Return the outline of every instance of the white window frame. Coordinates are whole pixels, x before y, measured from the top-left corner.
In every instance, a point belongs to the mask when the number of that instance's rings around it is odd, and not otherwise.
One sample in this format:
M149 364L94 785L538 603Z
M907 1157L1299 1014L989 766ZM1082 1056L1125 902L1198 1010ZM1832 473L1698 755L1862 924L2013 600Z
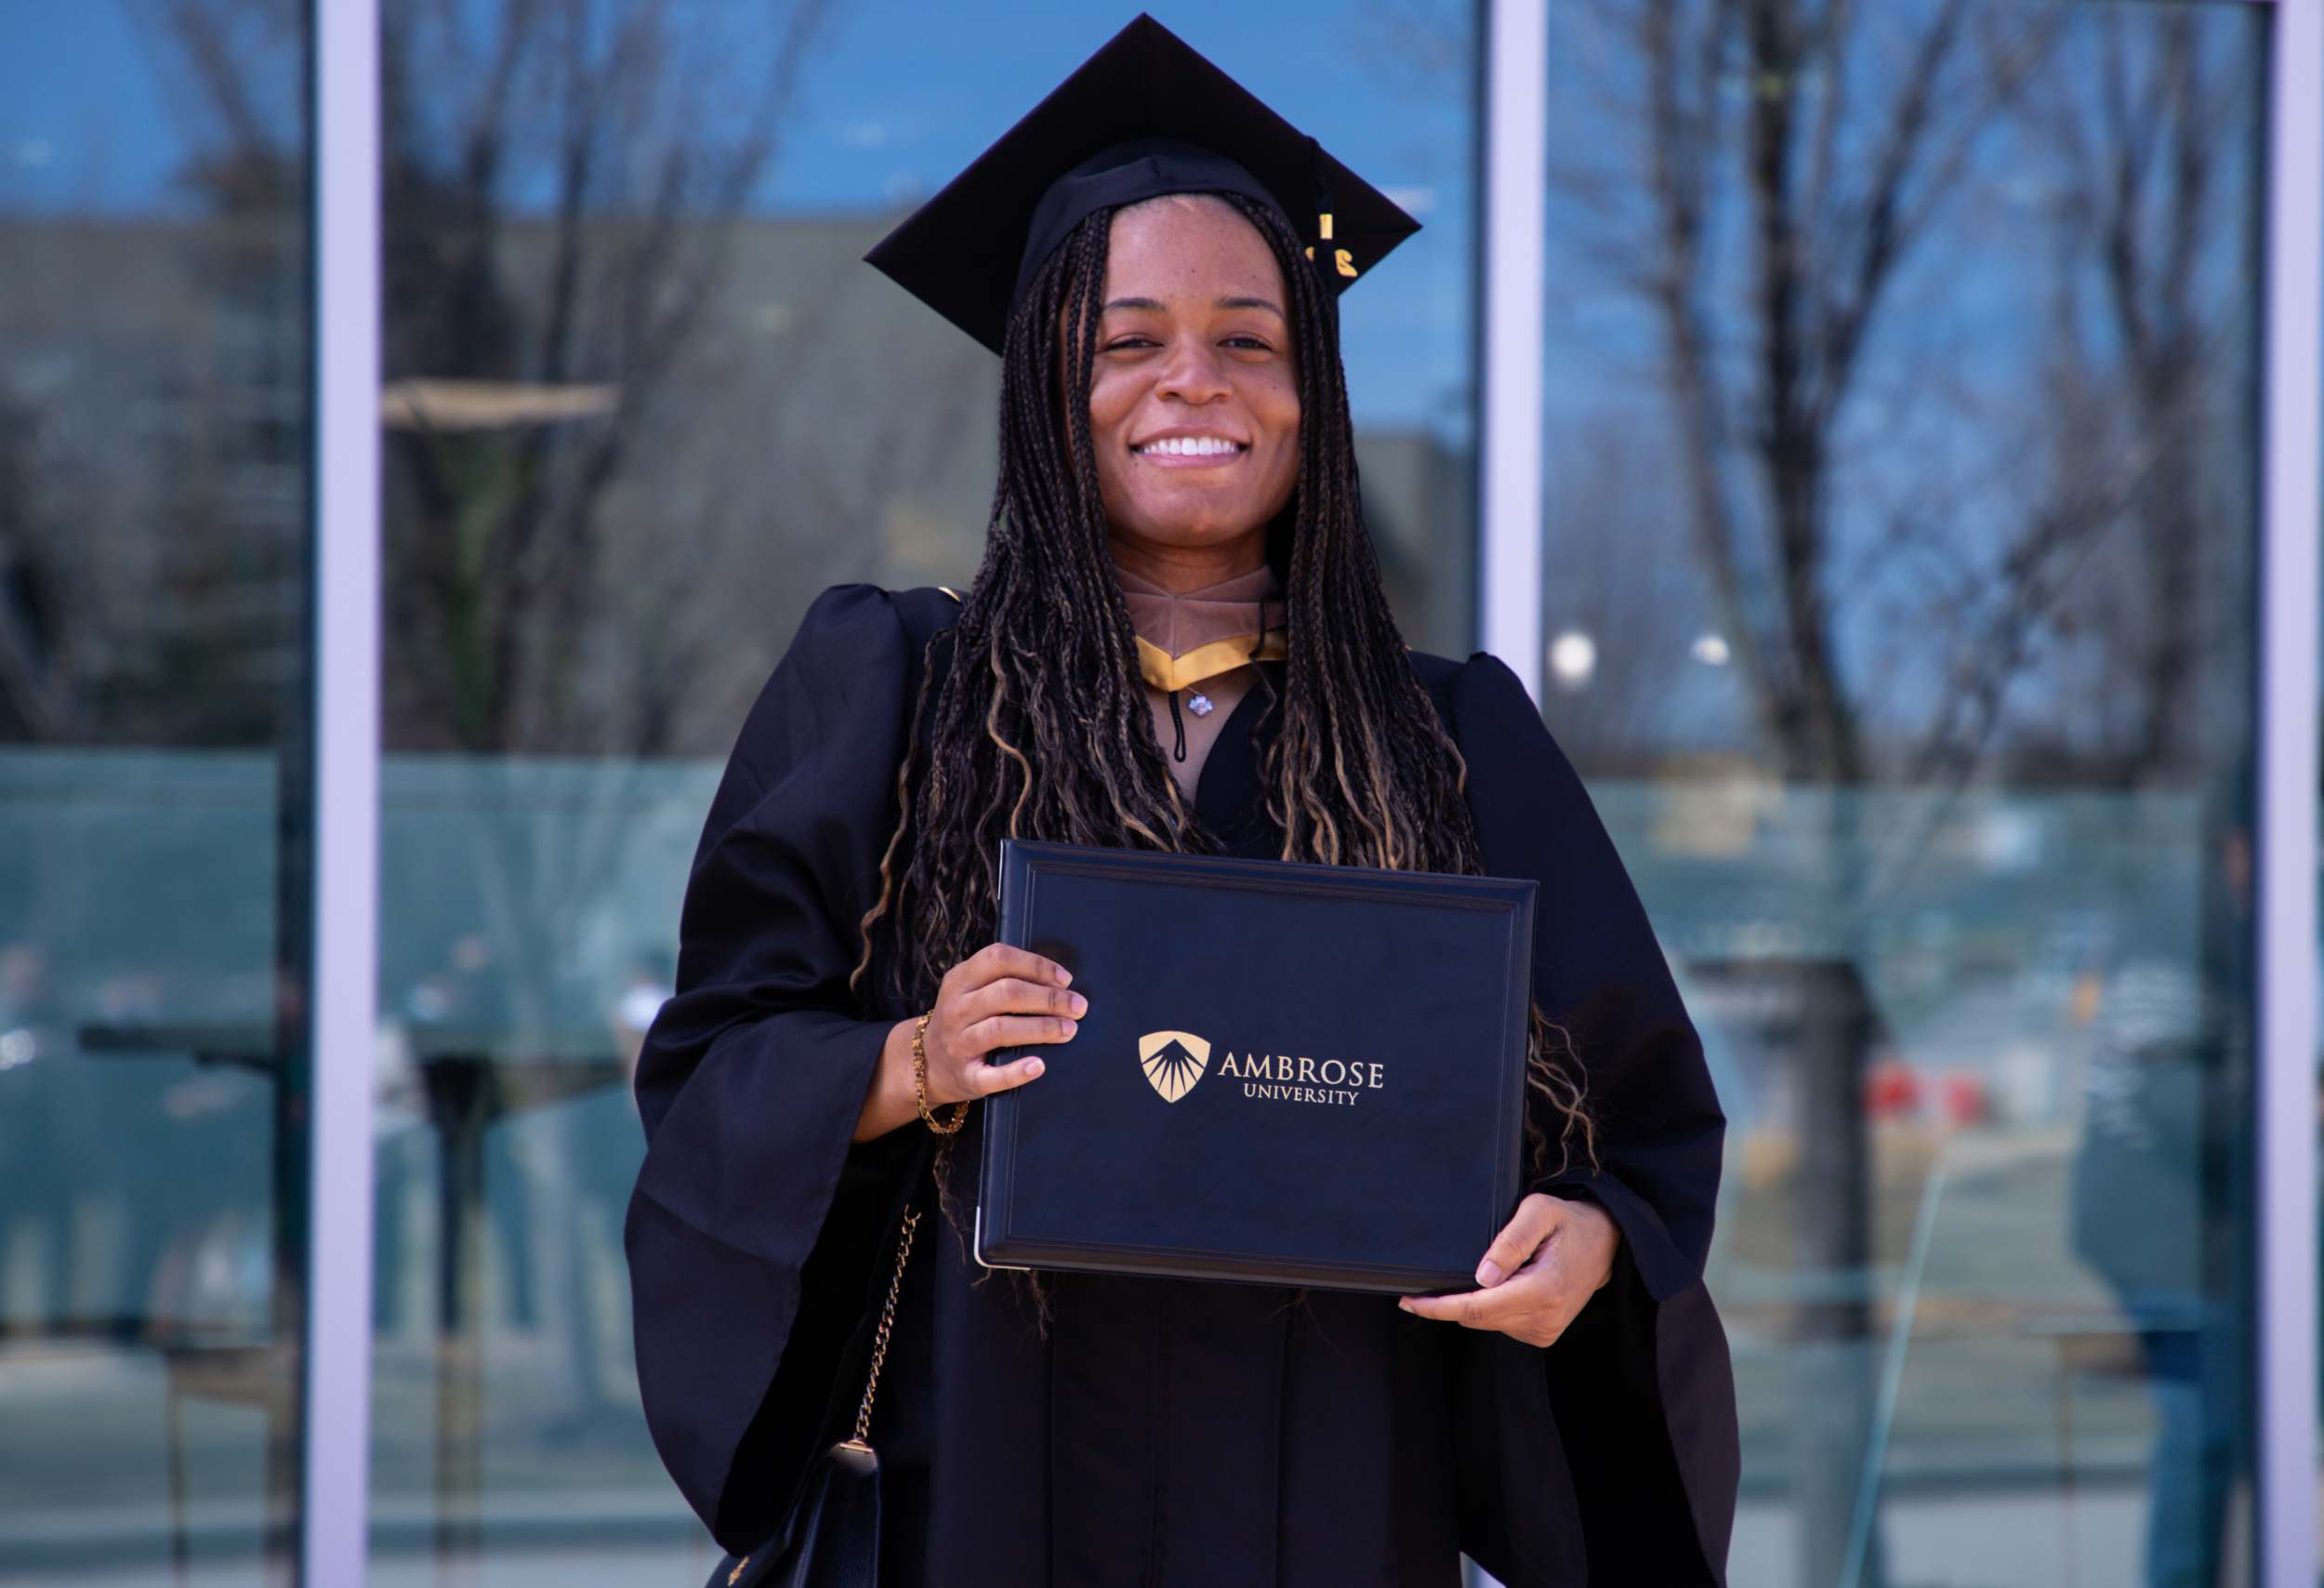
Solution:
M1505 662L1538 700L1542 668L1545 373L1548 0L1484 0L1486 36L1482 234L1484 249L1480 345L1481 388L1479 438L1481 547L1477 557L1479 646Z
M2324 442L2324 0L2278 0L2273 5L2263 319L2262 515L2259 581L2257 887L2255 1416L2256 1420L2257 1580L2265 1588L2312 1588L2317 1578L2317 1051L2319 591L2319 444Z
M377 0L314 0L311 6L314 418L312 954L308 1042L312 1067L298 1581L314 1588L360 1588L367 1572L369 1418L372 1370L374 1140L380 734L380 164Z

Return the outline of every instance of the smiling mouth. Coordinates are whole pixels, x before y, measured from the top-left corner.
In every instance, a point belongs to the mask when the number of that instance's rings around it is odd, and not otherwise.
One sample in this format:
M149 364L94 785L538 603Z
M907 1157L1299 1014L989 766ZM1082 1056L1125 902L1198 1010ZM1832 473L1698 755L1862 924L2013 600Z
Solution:
M1233 460L1248 451L1248 445L1222 438L1202 437L1175 437L1162 439L1131 448L1134 455L1151 460L1182 463L1214 463Z

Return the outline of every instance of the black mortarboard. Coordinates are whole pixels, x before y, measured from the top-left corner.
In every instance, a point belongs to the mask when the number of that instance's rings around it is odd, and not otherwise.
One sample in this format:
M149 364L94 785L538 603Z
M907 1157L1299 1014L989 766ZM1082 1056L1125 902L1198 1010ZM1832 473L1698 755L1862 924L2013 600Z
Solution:
M1002 351L1009 318L1024 286L1074 226L1094 210L1172 192L1230 191L1275 206L1309 244L1319 279L1331 294L1342 290L1419 228L1418 222L1152 18L1142 13L943 189L891 232L865 258L996 352Z

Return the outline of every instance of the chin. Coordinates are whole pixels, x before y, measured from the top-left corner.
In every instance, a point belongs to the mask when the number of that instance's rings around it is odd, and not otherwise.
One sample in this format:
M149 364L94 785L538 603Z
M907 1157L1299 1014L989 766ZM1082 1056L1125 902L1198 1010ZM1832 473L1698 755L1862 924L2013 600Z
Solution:
M1155 544L1178 548L1198 548L1238 539L1266 523L1269 515L1210 509L1182 510L1175 511L1146 511L1136 516L1136 537Z

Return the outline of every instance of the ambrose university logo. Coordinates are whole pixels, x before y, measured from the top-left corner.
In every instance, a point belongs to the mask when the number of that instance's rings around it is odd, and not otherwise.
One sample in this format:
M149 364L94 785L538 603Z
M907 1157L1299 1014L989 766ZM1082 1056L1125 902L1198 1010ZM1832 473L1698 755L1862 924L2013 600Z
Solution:
M1228 1051L1216 1067L1218 1075L1240 1079L1246 1098L1353 1106L1364 1092L1385 1087L1383 1064L1330 1058L1320 1062L1304 1055L1246 1053L1240 1057ZM1139 1061L1149 1083L1166 1102L1178 1102L1212 1070L1210 1041L1182 1030L1159 1030L1138 1039Z
M1174 1103L1183 1096L1203 1078L1208 1066L1210 1045L1205 1039L1182 1031L1164 1030L1146 1034L1138 1040L1141 1064L1151 1085L1166 1101Z

